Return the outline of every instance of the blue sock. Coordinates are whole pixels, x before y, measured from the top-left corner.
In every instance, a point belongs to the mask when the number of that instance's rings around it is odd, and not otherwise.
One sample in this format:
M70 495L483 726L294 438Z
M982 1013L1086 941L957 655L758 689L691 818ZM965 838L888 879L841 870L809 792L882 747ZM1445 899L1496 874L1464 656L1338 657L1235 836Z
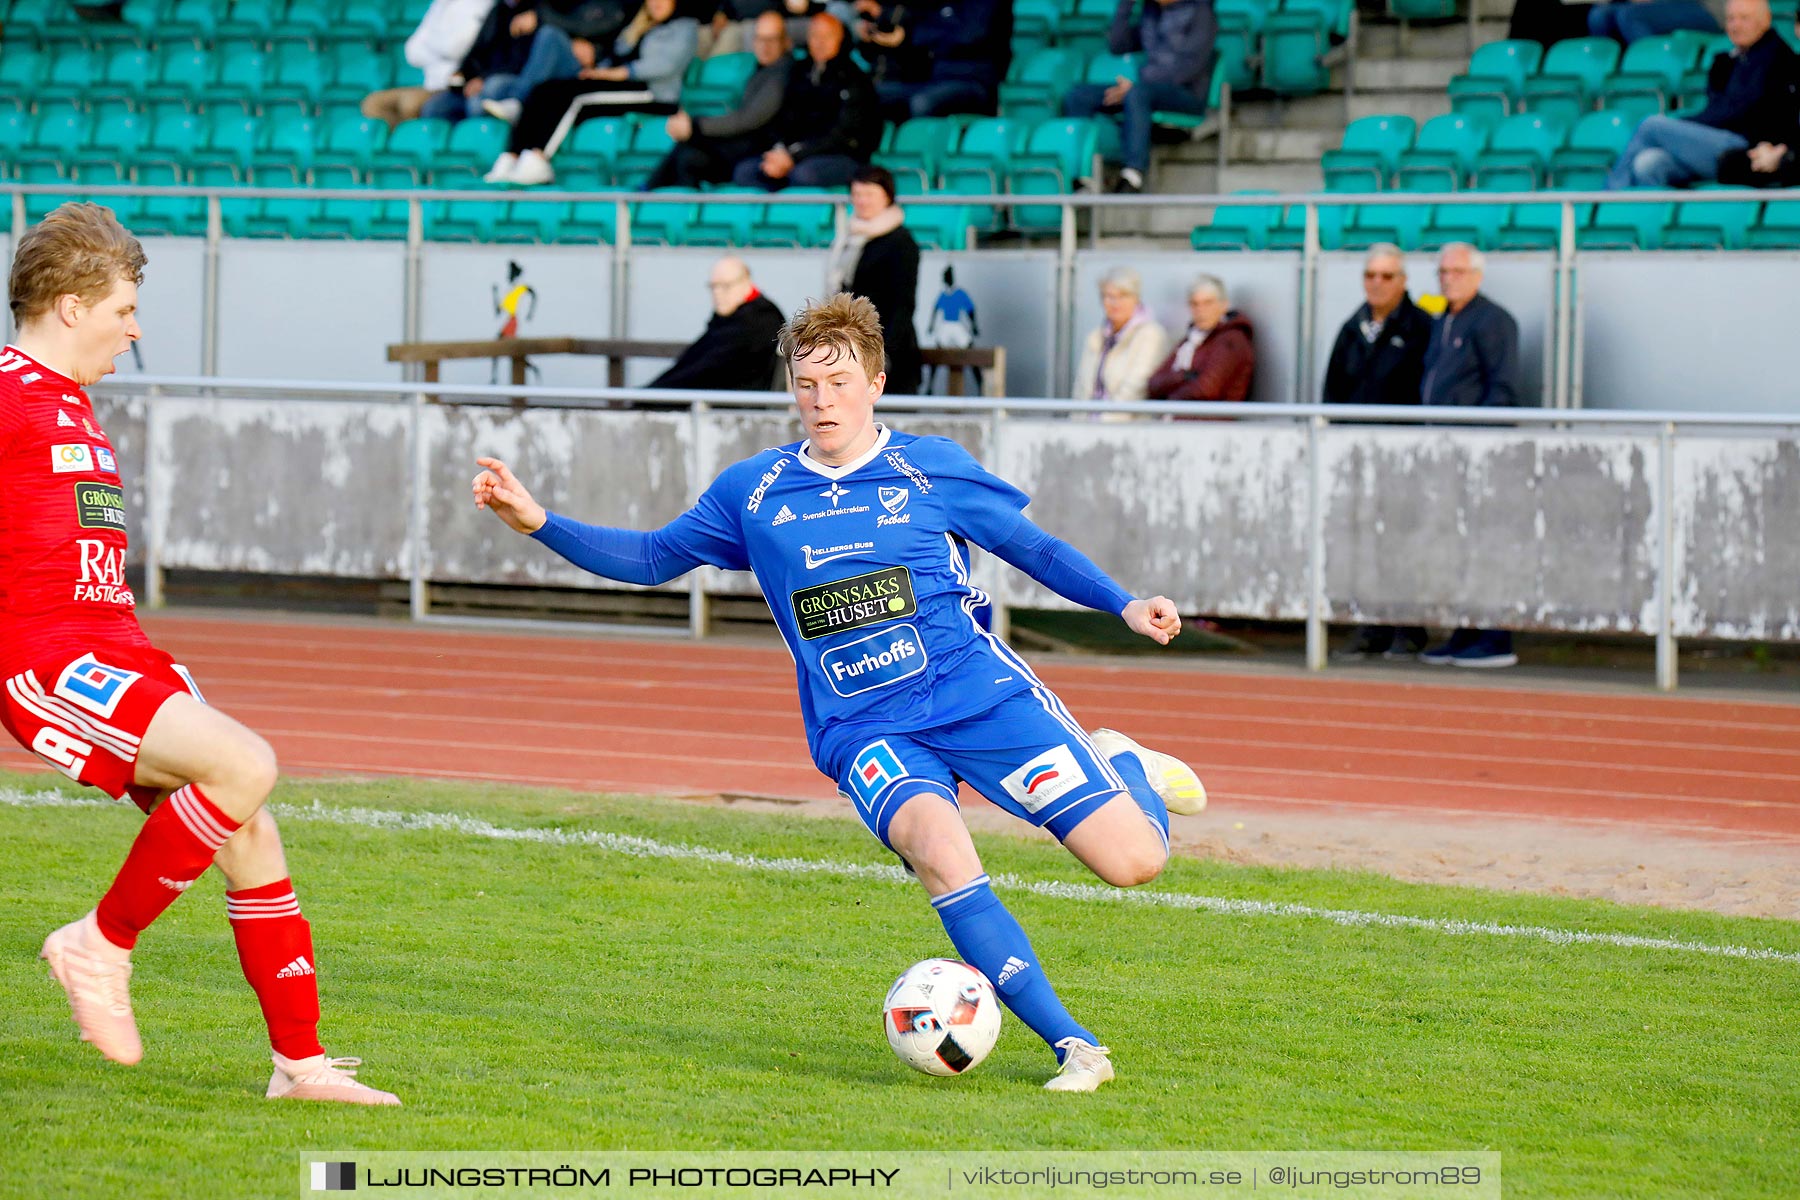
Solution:
M1169 816L1164 802L1150 785L1141 761L1135 753L1125 751L1108 760L1127 785L1130 795L1158 830L1166 851L1169 846Z
M931 901L960 957L987 975L1008 1008L1050 1046L1071 1035L1097 1045L1096 1036L1075 1022L1056 994L1037 961L1025 931L994 894L985 873L966 886Z

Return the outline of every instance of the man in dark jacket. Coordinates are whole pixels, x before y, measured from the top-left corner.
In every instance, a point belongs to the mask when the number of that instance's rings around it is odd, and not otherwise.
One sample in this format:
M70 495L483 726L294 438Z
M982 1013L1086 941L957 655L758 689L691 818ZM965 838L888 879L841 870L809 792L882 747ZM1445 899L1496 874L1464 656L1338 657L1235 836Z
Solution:
M491 78L514 78L523 71L529 59L537 24L534 0L498 0L489 11L469 49L450 80L450 87L431 96L422 107L420 115L454 122L480 114L485 83Z
M883 8L877 20L862 20L857 33L865 55L881 61L887 70L877 70L877 88L884 119L897 125L911 118L958 113L994 113L998 88L1010 62L1010 41L1010 0L921 0L913 5L892 4Z
M1792 116L1784 127L1778 122L1770 128L1758 131L1758 140L1746 149L1728 152L1719 160L1718 177L1720 182L1728 185L1784 188L1800 186L1800 58L1796 59L1785 83L1786 97L1765 97L1765 103L1778 105ZM1800 37L1800 14L1796 15L1796 34Z
M1188 293L1191 322L1186 335L1148 380L1147 399L1166 400L1240 402L1248 400L1254 378L1256 358L1251 324L1245 316L1231 309L1224 281L1210 275L1201 275Z
M1608 189L1636 187L1670 188L1717 179L1721 156L1770 140L1778 142L1794 127L1793 92L1788 85L1796 69L1795 55L1773 30L1768 0L1728 0L1725 24L1733 49L1716 57L1709 70L1707 106L1690 118L1645 117L1607 176Z
M1332 350L1323 389L1325 403L1368 405L1418 405L1420 400L1424 356L1432 333L1432 318L1414 304L1408 292L1402 250L1393 244L1381 243L1370 248L1364 261L1363 284L1366 300L1342 327ZM1349 646L1333 655L1342 662L1381 656L1410 658L1425 646L1427 638L1424 628L1366 625L1355 629Z
M770 143L769 133L785 95L791 69L795 67L785 18L778 12L765 12L755 19L751 42L758 69L747 80L739 106L726 114L694 118L683 110L667 118L667 131L676 144L644 184L646 190L672 186L694 187L728 181L737 162L757 154Z
M1216 52L1217 22L1211 0L1144 0L1144 13L1134 23L1133 12L1138 0L1119 0L1108 33L1108 47L1114 54L1144 53L1136 82L1119 76L1112 85L1077 84L1064 95L1063 115L1082 118L1102 111L1123 113L1122 134L1124 165L1116 191L1141 192L1149 163L1153 111L1173 111L1198 115L1205 114Z
M727 256L714 265L709 282L714 313L701 337L685 349L673 364L648 386L655 388L685 388L719 390L768 391L775 385L778 360L776 348L778 336L785 319L779 308L755 287L746 263L734 256Z
M873 86L866 73L852 61L845 44L845 25L833 15L813 15L808 24L808 56L792 67L780 109L764 137L765 151L745 157L734 167L733 183L775 191L789 186L844 187L880 144L881 122Z
M1518 406L1518 334L1516 322L1501 306L1479 294L1485 263L1483 256L1466 243L1450 243L1440 253L1438 272L1447 310L1434 324L1423 364L1422 403L1429 406ZM1509 667L1517 663L1510 632L1500 630L1458 629L1443 643L1420 654L1421 662L1479 668Z

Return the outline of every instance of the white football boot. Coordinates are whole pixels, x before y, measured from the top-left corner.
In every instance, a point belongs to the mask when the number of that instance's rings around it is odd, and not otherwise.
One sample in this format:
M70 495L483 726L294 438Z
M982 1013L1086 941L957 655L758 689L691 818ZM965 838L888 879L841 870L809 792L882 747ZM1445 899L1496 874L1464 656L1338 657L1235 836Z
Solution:
M1091 743L1109 760L1118 754L1128 752L1137 756L1151 785L1171 813L1182 815L1195 815L1205 810L1207 798L1204 786L1192 768L1174 756L1145 748L1127 736L1114 730L1102 728L1094 731L1090 736Z
M1065 1053L1059 1072L1044 1085L1047 1090L1073 1092L1092 1092L1102 1084L1115 1079L1115 1071L1108 1056L1111 1052L1107 1047L1094 1045L1078 1037L1070 1036L1054 1044Z
M356 1057L328 1058L323 1054L300 1060L289 1059L275 1052L272 1056L275 1067L266 1095L270 1099L316 1100L375 1106L400 1106L401 1102L396 1095L370 1087L353 1078L362 1060Z
M124 1065L134 1065L142 1059L143 1049L131 1006L128 985L131 972L130 951L113 945L99 930L94 912L51 933L44 941L40 956L47 961L53 978L65 989L82 1039L93 1044L106 1058Z

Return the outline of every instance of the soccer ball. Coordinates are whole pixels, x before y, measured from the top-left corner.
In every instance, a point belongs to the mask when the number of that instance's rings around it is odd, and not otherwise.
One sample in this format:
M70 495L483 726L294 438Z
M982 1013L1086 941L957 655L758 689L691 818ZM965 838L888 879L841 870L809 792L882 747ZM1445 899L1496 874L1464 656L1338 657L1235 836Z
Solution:
M884 1004L883 1024L891 1047L904 1063L924 1073L941 1076L961 1075L976 1066L992 1051L1001 1030L1001 1007L991 983L979 970L954 959L928 959L912 966L898 978L888 992Z

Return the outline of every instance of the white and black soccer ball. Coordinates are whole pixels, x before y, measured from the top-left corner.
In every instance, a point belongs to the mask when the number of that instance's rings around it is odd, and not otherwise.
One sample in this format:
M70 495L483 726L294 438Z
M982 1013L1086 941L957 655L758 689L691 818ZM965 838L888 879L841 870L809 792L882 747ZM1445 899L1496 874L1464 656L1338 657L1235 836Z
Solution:
M904 1063L922 1072L942 1077L964 1074L982 1062L995 1045L1001 1029L1001 1005L992 985L982 972L958 960L929 959L913 965L894 982L884 1001L883 1024L891 1047Z

